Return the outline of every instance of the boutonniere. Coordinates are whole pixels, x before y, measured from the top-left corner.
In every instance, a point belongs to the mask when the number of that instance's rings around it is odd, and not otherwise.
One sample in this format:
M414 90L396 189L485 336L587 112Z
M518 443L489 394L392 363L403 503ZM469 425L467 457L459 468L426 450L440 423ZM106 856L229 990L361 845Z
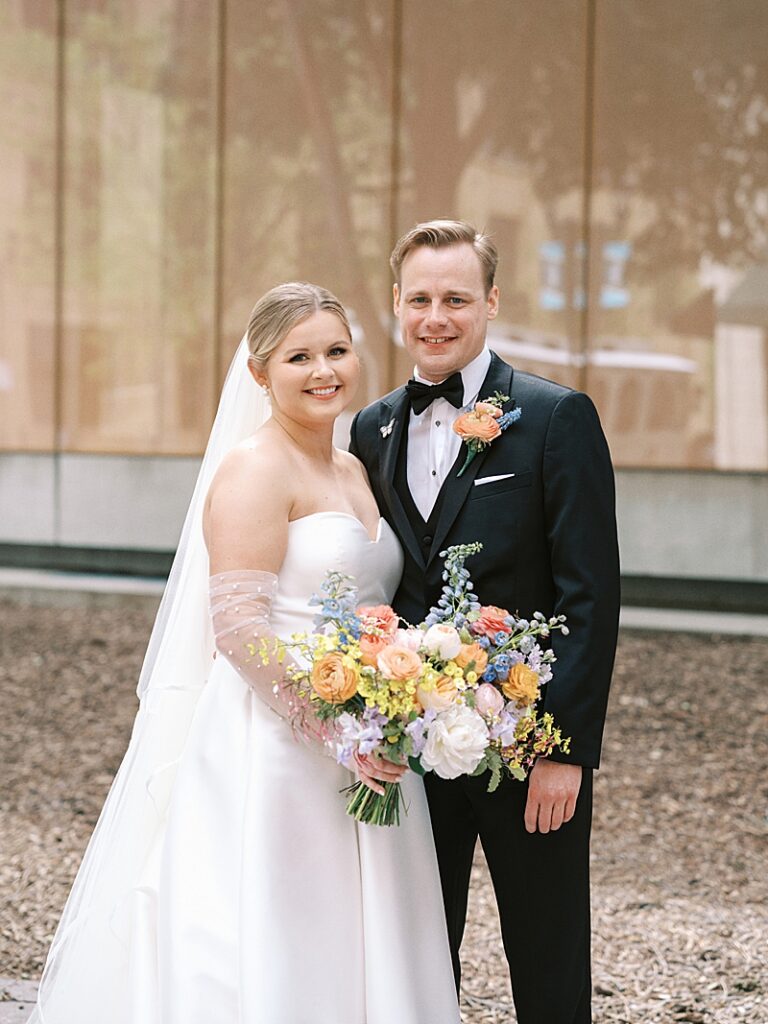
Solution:
M454 423L453 429L462 439L467 449L466 459L458 474L459 478L476 455L492 443L504 430L521 417L523 409L515 407L504 413L501 408L510 398L497 391L494 396L478 402L464 410Z
M389 423L384 426L380 427L380 433L382 438L386 438L392 433L395 423L394 417Z

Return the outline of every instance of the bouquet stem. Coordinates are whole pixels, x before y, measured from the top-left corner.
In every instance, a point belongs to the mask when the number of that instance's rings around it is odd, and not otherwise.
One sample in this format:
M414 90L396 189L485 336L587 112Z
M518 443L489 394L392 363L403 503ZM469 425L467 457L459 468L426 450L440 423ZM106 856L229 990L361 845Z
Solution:
M341 792L349 794L346 812L360 822L384 826L399 825L402 796L399 783L384 783L384 795L375 792L362 782L359 781Z

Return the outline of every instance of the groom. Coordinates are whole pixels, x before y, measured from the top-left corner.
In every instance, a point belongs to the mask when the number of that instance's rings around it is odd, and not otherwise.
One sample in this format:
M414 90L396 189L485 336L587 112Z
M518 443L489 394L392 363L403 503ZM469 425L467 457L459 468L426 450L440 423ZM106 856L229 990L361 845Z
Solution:
M612 466L596 411L587 395L514 369L486 348L487 323L498 315L499 293L493 281L498 257L491 239L464 222L440 220L417 225L400 239L393 250L394 307L406 349L416 365L414 380L358 413L352 426L351 449L365 464L380 509L400 538L406 555L403 578L392 605L401 617L416 625L441 595L442 551L452 545L481 541L484 548L467 563L480 601L528 616L566 614L569 633L551 638L557 661L541 702L571 739L570 754L537 761L526 784L506 779L493 794L486 793L487 777L444 780L430 773L425 780L438 859L457 988L473 852L479 835L494 885L519 1024L587 1024L591 1019L589 876L592 769L597 767L617 634L619 577ZM503 409L519 409L520 417L476 457L459 477L467 449L452 428L461 408L497 394L508 396Z

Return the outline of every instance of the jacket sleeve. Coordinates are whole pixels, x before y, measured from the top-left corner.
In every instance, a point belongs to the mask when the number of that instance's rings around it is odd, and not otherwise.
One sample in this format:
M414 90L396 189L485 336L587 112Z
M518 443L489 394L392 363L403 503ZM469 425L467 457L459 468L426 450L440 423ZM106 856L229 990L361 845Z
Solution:
M358 444L358 436L357 431L360 412L357 412L352 421L350 429L350 435L349 452L361 461L363 461Z
M557 659L553 667L554 676L544 689L543 710L552 712L564 735L572 737L570 755L555 754L552 759L598 768L604 722L617 641L620 600L619 558L615 512L615 485L609 450L594 405L584 393L571 392L559 401L551 416L544 447L543 466L545 518L555 593L555 613L567 615L568 635L553 634L552 645Z

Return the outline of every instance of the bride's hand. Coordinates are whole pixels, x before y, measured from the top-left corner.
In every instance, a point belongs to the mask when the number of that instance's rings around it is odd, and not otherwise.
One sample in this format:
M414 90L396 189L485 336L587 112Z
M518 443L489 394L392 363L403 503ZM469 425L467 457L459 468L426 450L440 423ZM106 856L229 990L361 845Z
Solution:
M398 783L407 769L407 765L397 765L377 755L365 755L355 754L354 758L359 779L367 786L375 792L381 795L385 792L382 783Z

